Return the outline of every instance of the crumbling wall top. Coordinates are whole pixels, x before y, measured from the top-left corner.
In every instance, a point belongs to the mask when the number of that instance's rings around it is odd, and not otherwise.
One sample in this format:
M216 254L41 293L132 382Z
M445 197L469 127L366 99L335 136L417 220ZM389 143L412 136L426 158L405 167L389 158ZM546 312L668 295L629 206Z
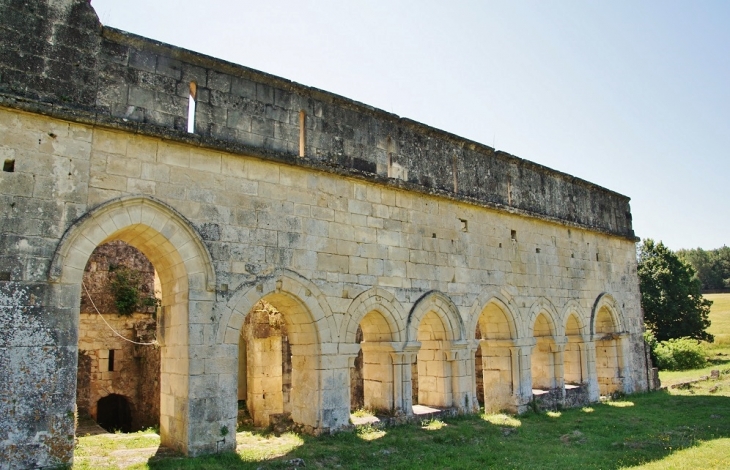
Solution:
M88 0L0 0L0 95L0 104L20 107L72 119L267 158L373 180L407 189L440 195L501 210L520 213L633 239L629 198L580 179L350 99L255 70L108 27L102 27ZM194 123L188 123L188 107L195 101Z

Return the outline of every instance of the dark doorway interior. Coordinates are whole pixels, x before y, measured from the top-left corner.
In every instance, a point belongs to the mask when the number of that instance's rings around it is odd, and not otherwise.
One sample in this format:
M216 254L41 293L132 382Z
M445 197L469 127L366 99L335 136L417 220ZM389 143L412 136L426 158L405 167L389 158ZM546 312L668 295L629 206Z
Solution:
M132 420L131 411L127 399L120 395L112 394L98 400L97 409L97 421L100 426L110 432L120 431L125 432L132 432Z

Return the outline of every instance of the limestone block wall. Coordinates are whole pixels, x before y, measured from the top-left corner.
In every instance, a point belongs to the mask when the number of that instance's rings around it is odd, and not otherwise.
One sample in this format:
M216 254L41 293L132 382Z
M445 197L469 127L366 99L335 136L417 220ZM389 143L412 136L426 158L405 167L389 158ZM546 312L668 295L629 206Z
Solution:
M152 346L143 347L134 345L123 340L116 335L98 318L98 314L80 313L78 346L80 355L78 377L86 379L77 381L77 411L81 414L97 419L97 405L100 399L111 394L116 394L126 397L131 408L131 430L138 430L159 425L159 350ZM129 317L120 317L115 314L106 314L106 320L116 332L133 341L144 342L154 340L155 324L148 313L136 313ZM138 328L147 333L151 332L153 334L137 335ZM112 360L109 352L114 350Z
M393 341L394 406L407 409L410 399L410 368L398 365L428 351L443 356L441 372L431 370L431 376L443 379L433 387L447 397L450 389L473 404L477 394L457 376L473 380L474 363L445 353L463 342L474 354L477 323L484 317L483 331L500 331L512 353L513 406L517 409L530 399L530 358L537 312L550 319L547 337L562 339L570 314L577 318L590 344L596 310L609 313L609 328L624 338L620 385L627 391L645 389L646 381L633 241L417 193L285 164L178 144L156 138L75 124L4 108L0 114L0 125L15 136L16 172L2 173L5 220L22 208L28 216L48 206L48 220L58 225L56 239L15 230L15 225L3 223L3 235L14 269L8 284L58 289L47 277L56 258L64 277L83 267L96 244L117 236L145 252L159 270L163 294L161 423L166 413L175 420L162 429L169 436L196 423L186 446L192 452L228 445L222 436L206 445L222 426L234 426L236 412L238 343L244 318L261 297L277 296L292 339L292 415L311 429L333 429L348 422L351 361L359 350L354 334L367 312L376 311L384 318L384 337ZM64 218L66 202L32 196L32 186L15 184L38 173L37 164L64 158L56 154L78 135L86 136L89 150L73 157L87 163L88 170L73 181L73 188L84 185L86 215L70 220ZM52 316L69 326L52 330L67 335L51 343L75 352L80 291L77 283L61 284L68 301L52 300L43 304L46 312L69 305ZM444 330L433 348L416 334L424 319ZM193 264L184 275L185 258L196 264L199 256L209 257L209 266ZM58 146L36 143L52 129ZM588 358L586 366L592 381L597 369ZM66 251L77 226L82 236ZM182 254L198 245L204 255ZM61 240L62 227L73 223L71 231ZM62 261L50 248L55 244L65 256ZM183 234L200 238L181 245ZM64 356L43 351L55 362ZM67 370L75 371L75 360L69 358Z
M159 274L162 302L158 318L160 350L160 427L162 444L192 455L234 449L239 383L239 345L247 316L262 299L280 311L289 341L291 385L282 384L282 405L301 429L315 433L332 431L349 424L351 367L363 351L364 401L410 414L413 396L468 412L477 406L475 349L481 344L482 387L496 409L525 410L542 367L552 379L545 393L555 401L597 400L608 384L627 393L648 388L633 234L627 198L578 179L328 93L101 26L87 2L79 0L0 2L0 115L0 158L4 161L0 179L0 376L14 378L0 383L0 458L13 469L63 465L72 459L83 272L96 246L120 239L144 253ZM194 133L185 132L191 82L195 82L198 108ZM580 393L565 389L580 367Z
M355 101L254 70L101 25L87 0L35 0L19 4L5 0L0 3L0 36L8 51L0 59L0 91L93 111L96 119L148 125L158 132L184 134L187 127L188 108L193 88L196 110L191 141L239 149L254 149L260 154L283 157L304 157L307 163L371 177L390 178L430 191L579 224L633 238L628 198L576 178Z

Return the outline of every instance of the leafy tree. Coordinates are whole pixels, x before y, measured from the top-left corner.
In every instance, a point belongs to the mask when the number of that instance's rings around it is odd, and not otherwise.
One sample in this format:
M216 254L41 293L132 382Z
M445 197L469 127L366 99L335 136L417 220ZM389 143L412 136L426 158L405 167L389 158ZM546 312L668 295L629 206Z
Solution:
M656 243L651 239L645 239L638 249L638 274L642 298L641 302L644 313L644 318L647 328L651 330L658 341L663 341L675 338L688 337L700 340L713 341L713 336L705 331L710 325L708 317L712 302L703 298L701 294L701 286L691 265L667 248L662 242Z
M730 288L730 247L724 246L721 248L710 250L704 250L701 248L686 250L680 250L676 253L693 266L701 283L703 290L717 290Z

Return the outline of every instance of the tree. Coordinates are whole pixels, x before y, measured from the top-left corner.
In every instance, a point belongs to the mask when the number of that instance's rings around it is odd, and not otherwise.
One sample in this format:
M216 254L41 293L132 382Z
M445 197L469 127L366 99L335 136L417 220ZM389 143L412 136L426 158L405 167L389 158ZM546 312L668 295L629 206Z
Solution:
M679 256L690 263L697 273L697 276L701 282L702 290L718 290L730 288L730 247L724 246L720 248L712 250L704 250L700 248L676 251Z
M667 248L662 242L656 243L651 239L645 239L638 249L638 274L642 298L641 302L644 313L644 320L647 327L655 336L659 342L674 338L688 337L700 340L713 341L713 336L705 331L710 325L708 317L712 302L703 298L701 294L701 284L692 266Z

